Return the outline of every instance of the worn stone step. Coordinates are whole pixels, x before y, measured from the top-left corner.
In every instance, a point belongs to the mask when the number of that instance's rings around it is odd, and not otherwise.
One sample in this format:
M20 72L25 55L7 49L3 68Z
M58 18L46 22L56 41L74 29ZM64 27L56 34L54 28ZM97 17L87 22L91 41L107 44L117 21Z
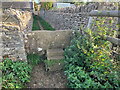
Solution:
M64 68L64 60L46 60L45 62L45 66L47 71L58 71Z
M56 56L52 57L47 57L47 60L59 60L64 59L64 56Z
M49 57L60 56L64 56L64 50L62 49L48 49L47 52L47 57Z

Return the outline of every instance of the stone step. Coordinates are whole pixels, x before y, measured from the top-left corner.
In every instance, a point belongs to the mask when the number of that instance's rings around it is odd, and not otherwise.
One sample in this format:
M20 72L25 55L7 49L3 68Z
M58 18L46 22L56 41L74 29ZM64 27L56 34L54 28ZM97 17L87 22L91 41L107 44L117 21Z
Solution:
M46 60L45 62L45 66L47 71L58 71L64 68L64 60Z
M53 57L56 56L54 57L59 56L64 56L64 50L62 49L48 49L47 52L47 57Z
M64 59L64 56L56 56L52 57L47 57L47 60L59 60Z

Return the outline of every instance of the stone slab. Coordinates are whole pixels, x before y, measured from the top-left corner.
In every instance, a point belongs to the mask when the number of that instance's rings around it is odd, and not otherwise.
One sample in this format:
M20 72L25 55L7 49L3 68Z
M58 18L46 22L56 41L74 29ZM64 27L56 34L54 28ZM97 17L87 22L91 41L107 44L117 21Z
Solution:
M65 48L69 45L70 45L71 38L70 38L73 31L74 30L64 30L50 31L43 30L39 31L35 31L31 32L27 35L28 37L27 45L28 44L27 46L29 47L31 53L34 52L39 52L38 49L38 48L42 48L40 49L44 50L50 49L55 48L53 49L57 48L61 48L61 49Z
M47 57L53 57L56 56L54 57L59 56L64 56L64 50L62 49L48 49L47 52Z
M58 61L54 60L46 60L45 63L46 71L58 71L64 68L64 60L56 60Z

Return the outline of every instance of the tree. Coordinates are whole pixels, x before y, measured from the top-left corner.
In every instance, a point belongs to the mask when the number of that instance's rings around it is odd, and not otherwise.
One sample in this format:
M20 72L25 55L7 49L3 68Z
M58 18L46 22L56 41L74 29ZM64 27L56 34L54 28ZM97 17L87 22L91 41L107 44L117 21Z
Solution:
M41 2L41 7L45 9L47 9L47 10L52 8L53 2Z

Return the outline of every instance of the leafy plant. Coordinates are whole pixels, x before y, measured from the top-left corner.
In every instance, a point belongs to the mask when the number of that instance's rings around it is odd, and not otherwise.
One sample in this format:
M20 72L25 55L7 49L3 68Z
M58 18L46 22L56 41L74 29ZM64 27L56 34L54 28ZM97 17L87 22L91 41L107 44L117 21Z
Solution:
M113 62L113 57L112 59L111 52L110 43L109 41L105 41L101 39L100 40L100 36L98 36L94 33L91 33L90 29L87 33L89 34L86 36L77 31L76 30L73 36L73 39L70 46L66 48L65 53L65 58L66 56L65 63L65 72L69 81L68 86L72 88L99 88L97 87L102 88L116 88L120 87L119 74L115 69L114 66L115 66ZM81 78L84 77L83 81L81 81Z
M53 2L41 2L41 8L47 9L47 10L52 8Z
M5 88L21 88L26 87L24 86L28 83L26 82L30 82L30 74L32 71L32 67L25 62L19 61L14 62L11 60L7 58L2 62L2 87Z

